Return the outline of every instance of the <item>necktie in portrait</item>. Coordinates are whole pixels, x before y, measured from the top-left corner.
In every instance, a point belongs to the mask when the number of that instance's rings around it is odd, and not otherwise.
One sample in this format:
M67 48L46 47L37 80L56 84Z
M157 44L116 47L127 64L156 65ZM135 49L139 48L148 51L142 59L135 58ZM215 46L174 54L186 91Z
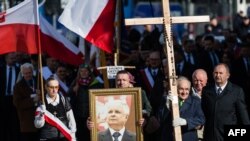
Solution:
M119 132L115 132L115 134L114 132L112 136L114 137L114 141L118 141L118 138L121 134Z

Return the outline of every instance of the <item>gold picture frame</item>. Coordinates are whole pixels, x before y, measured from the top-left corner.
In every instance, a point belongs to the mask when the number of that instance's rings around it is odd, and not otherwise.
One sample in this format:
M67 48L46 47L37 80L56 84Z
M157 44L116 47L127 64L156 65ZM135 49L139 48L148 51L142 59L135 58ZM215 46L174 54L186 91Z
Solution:
M141 88L135 88L121 88L99 89L93 89L89 90L90 112L90 117L93 122L94 120L94 127L91 131L91 141L108 140L112 140L112 137L109 128L110 121L114 123L111 118L110 107L119 107L117 106L112 106L110 105L114 104L118 102L121 102L129 108L129 111L127 117L126 115L125 127L125 131L122 138L126 138L125 132L128 133L131 138L130 140L133 141L132 138L136 141L143 141L142 127L138 124L138 121L143 118L142 117L141 90ZM121 119L123 118L118 118Z

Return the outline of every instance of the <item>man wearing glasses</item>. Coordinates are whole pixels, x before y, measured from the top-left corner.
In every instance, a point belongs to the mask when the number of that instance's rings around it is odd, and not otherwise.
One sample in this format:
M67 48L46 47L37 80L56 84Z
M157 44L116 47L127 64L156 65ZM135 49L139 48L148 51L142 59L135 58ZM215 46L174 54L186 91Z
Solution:
M51 141L58 141L75 140L76 125L74 116L72 111L71 106L68 100L64 98L64 96L60 94L58 94L59 84L58 80L52 77L51 77L47 79L46 85L46 89L47 93L45 97L45 105L40 105L37 109L34 123L36 128L41 128L40 131L40 140Z

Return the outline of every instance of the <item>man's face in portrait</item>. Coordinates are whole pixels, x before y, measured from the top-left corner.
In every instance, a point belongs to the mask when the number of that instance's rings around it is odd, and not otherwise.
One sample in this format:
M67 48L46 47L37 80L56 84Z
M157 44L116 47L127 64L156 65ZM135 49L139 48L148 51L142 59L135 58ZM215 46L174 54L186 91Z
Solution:
M107 122L111 128L119 130L124 127L128 118L128 114L127 114L122 106L123 105L112 105L114 106L110 106L108 107L107 116Z

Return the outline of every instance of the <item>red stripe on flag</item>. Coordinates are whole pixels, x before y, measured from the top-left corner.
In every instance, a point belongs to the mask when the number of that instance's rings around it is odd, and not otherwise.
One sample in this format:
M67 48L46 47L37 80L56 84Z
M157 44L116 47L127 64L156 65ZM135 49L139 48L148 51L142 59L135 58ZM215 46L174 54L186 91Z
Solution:
M114 0L109 0L105 8L104 9L96 22L85 39L92 43L96 46L103 50L107 51L108 53L112 53L112 49L114 48L114 32L115 30L114 25L115 13L116 1Z
M59 124L54 120L50 118L50 117L45 114L45 121L51 125L57 128L69 141L73 140L72 139L72 138L70 134L71 133L69 133Z
M1 25L0 28L0 54L3 54L11 52L22 52L30 54L36 54L38 53L37 44L37 32L38 27L37 25L25 24L9 24L7 25Z
M41 41L42 51L47 53L49 56L53 56L55 58L59 59L59 60L76 66L80 65L83 61L82 57L83 57L81 53L77 54L77 55L72 52L63 45L62 42L57 41L56 39L50 36L45 34L41 31Z

